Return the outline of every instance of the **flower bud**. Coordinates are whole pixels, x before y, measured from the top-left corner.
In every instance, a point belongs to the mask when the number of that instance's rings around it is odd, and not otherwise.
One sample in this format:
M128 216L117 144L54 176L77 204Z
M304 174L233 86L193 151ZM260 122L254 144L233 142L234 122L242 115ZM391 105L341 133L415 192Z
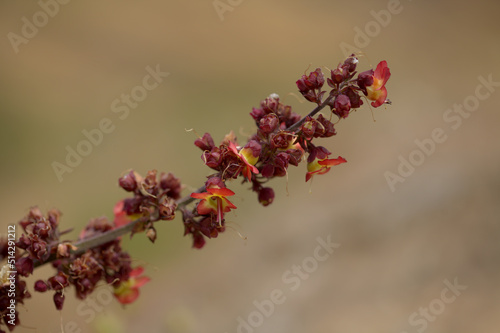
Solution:
M279 124L279 120L277 116L273 113L271 113L260 119L259 125L259 129L265 134L271 133L272 132L277 129L277 128Z
M359 108L362 104L363 106L363 101L362 101L360 96L359 95L355 90L351 89L346 89L344 92L345 95L348 96L351 103L351 108Z
M271 146L274 150L275 148L280 149L288 149L291 144L292 144L293 140L293 136L290 132L282 131L274 135L271 139Z
M323 125L324 129L324 131L321 137L330 137L334 135L336 135L336 131L332 122L325 118L324 117L321 113L316 120Z
M327 80L330 87L335 88L335 85L337 85L343 82L346 78L346 74L349 74L341 67L340 63L335 69L331 70L331 79L329 79Z
M253 120L260 121L261 118L265 116L264 110L253 107L252 110L253 111L249 114L255 119Z
M275 194L273 189L269 187L264 187L259 191L258 198L259 202L264 206L268 206L270 204L274 201Z
M57 310L62 310L65 298L64 294L61 292L56 292L53 297L53 300Z
M24 257L17 259L17 260L15 264L16 268L16 269L19 275L26 277L33 273L33 268L34 268L32 259L28 257Z
M344 62L345 63L341 66L344 68L348 70L348 72L352 73L353 72L356 70L357 63L359 62L357 56L356 58L355 54L351 54Z
M274 174L274 166L271 164L267 164L263 166L261 171L261 175L266 178L271 178Z
M62 290L69 285L68 279L66 274L60 271L59 271L57 275L50 277L48 280L49 285L52 290Z
M34 290L38 292L44 292L48 290L48 286L43 280L39 280L35 282L34 286Z
M168 196L176 200L180 198L180 193L182 189L182 185L180 179L176 177L171 173L166 174L162 173L160 177L160 188L167 191L166 192L167 196Z
M335 99L334 104L334 109L332 110L334 114L335 114L340 118L346 118L348 115L351 108L351 105L349 97L343 94L339 94Z
M204 151L206 150L210 151L215 145L213 139L209 133L205 133L202 138L200 138L196 139L194 144L202 150Z
M317 125L317 121L314 119L308 116L306 121L302 124L301 128L300 128L304 136L308 139L314 138L313 137L316 131Z
M137 182L133 171L130 171L129 173L123 176L119 179L119 186L123 188L125 191L130 192L134 191L137 187Z
M271 94L271 95L261 102L261 107L265 114L276 113L277 110L280 103L279 102L279 96L276 94Z

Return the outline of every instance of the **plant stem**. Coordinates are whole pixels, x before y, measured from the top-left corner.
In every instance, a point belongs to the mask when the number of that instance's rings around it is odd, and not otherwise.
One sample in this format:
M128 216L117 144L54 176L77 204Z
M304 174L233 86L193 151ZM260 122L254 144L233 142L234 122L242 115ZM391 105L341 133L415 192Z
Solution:
M333 95L329 95L323 102L323 103L319 105L314 109L306 116L302 118L302 119L285 130L289 131L294 131L300 127L305 121L307 117L312 117L315 115L330 103L334 96Z
M95 236L90 238L84 239L71 244L78 248L70 252L75 255L79 255L85 252L90 249L107 243L115 239L120 236L132 231L135 226L141 221L141 219L137 219L127 224ZM187 205L197 199L187 196L182 198L177 201L177 210ZM57 255L53 254L44 262L36 261L34 263L34 268L38 267L55 260ZM200 193L205 191L205 186L202 186L192 193Z

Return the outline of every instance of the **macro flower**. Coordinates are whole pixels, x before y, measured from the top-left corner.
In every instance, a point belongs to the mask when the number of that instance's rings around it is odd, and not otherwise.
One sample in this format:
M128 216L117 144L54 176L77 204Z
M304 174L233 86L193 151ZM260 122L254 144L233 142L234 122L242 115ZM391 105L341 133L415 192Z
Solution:
M202 199L197 206L197 210L198 214L203 215L207 215L213 213L216 215L216 220L221 226L223 219L223 214L228 212L232 209L238 208L225 197L234 195L235 193L226 187L222 187L215 185L211 187L207 186L206 192L200 193L192 193L191 198Z
M343 94L338 94L340 95L337 95L334 101L334 109L331 111L335 114L340 118L346 118L349 114L350 108L351 110L351 104L350 100L348 96Z
M379 63L376 68L375 71L371 70L360 73L358 77L358 84L361 89L368 99L374 101L370 104L374 107L378 107L386 102L387 92L385 85L391 75L390 70L387 65L387 62L384 60Z
M308 163L307 165L306 182L308 181L315 175L325 174L325 173L329 172L331 167L339 164L347 162L344 158L339 156L338 158L334 159L320 158L316 157L313 161Z
M319 104L321 103L322 97L325 91L321 91L322 86L323 86L325 81L324 76L320 68L318 68L307 76L308 75L303 75L300 79L296 81L296 85L301 93L308 101Z
M254 166L257 162L259 158L261 147L259 143L255 140L251 140L239 153L236 146L233 142L229 142L229 147L230 151L237 155L244 165L241 171L245 178L251 181L252 173L258 174L259 170Z
M127 224L134 220L134 217L130 215L127 215L126 211L124 209L124 200L120 200L114 207L113 211L114 215L114 220L113 222L116 228Z
M133 302L138 298L139 294L139 288L146 283L150 281L150 278L145 276L141 276L144 270L143 267L139 266L131 271L129 275L129 279L120 283L118 286L114 287L114 295L121 304L129 304Z

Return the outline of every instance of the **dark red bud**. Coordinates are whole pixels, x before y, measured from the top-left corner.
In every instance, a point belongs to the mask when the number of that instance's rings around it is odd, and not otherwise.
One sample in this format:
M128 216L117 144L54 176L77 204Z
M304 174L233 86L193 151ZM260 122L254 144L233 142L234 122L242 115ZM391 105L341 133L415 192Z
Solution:
M252 108L252 112L250 114L254 120L255 119L256 121L260 121L260 120L265 114L263 110L262 109Z
M263 166L261 171L261 175L266 178L271 178L274 174L274 166L271 164L267 164Z
M181 194L182 186L180 179L176 177L171 173L166 174L162 173L160 177L160 186L163 190L167 190L166 193L168 196L176 200L180 198Z
M226 187L224 183L220 177L214 176L215 177L211 177L206 181L205 186L207 188L213 188L211 187L220 188L224 188Z
M65 298L65 297L62 292L56 292L53 297L53 300L57 310L62 310Z
M333 114L334 112L338 117L342 118L346 118L348 115L351 108L351 103L349 97L343 94L339 94L335 99L334 104Z
M44 292L48 290L48 286L43 280L39 280L37 281L36 281L34 286L34 290L40 292Z
M322 124L324 128L324 132L321 137L330 137L334 135L336 135L336 131L334 127L334 124L323 116L324 115L320 114L317 119L318 122Z
M19 275L26 277L33 273L33 262L32 258L25 257L17 259L16 264L15 262L16 269Z
M266 188L262 188L259 192L258 197L259 202L264 206L268 206L270 204L274 201L275 194L273 189L269 187L264 187Z
M130 171L129 173L119 178L119 186L123 188L125 191L130 192L134 191L137 187L137 182L133 171Z
M196 232L194 233L193 234L193 247L199 249L200 249L204 246L206 242L203 236L200 232Z
M373 70L370 70L360 73L358 76L357 82L359 87L364 91L366 91L366 87L372 85L374 80L373 78L374 72Z
M209 133L205 133L202 138L199 138L195 140L195 145L204 151L206 150L210 151L215 145L213 139Z
M50 287L54 290L61 290L68 286L69 286L69 281L68 283L67 275L62 272L58 272L58 274L49 278L48 281Z
M316 120L309 117L308 118L303 124L302 123L301 130L302 132L307 139L311 139L316 131L317 123L317 121Z
M259 123L259 127L261 131L265 134L268 134L276 130L279 124L279 120L277 116L273 113L271 113L262 118Z
M358 61L357 56L356 58L355 54L351 54L344 62L343 66L342 67L346 69L351 73L355 71Z

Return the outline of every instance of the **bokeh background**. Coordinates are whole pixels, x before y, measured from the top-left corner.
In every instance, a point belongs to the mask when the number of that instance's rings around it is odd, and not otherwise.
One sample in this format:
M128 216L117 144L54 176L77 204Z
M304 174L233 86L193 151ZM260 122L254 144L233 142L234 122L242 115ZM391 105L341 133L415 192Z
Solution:
M305 165L290 169L289 178L272 181L277 194L274 204L264 209L257 203L254 194L238 183L231 184L238 209L227 216L229 230L200 250L191 249L191 238L184 237L181 219L157 224L158 238L154 246L140 234L124 244L138 264L144 265L152 281L142 288L138 302L124 308L110 301L104 285L96 307L76 301L70 289L62 313L55 310L49 293L35 295L19 308L22 324L15 332L102 332L364 332L494 332L500 326L500 218L499 85L455 130L443 118L448 109L474 95L481 76L500 83L499 5L491 1L356 1L219 1L231 9L218 15L213 0L201 1L73 1L60 5L57 13L15 52L8 33L22 34L23 18L31 22L42 8L39 2L3 1L0 5L0 124L1 233L27 213L30 206L38 205L45 211L55 206L63 212L62 227L76 229L67 237L74 239L90 218L105 215L111 218L113 205L127 194L117 187L117 177L130 168L144 174L151 169L174 172L187 186L185 193L200 186L208 173L193 142L197 133L211 132L217 142L232 128L243 143L254 127L249 111L272 92L304 116L313 106L297 97L295 82L308 68L336 66L345 57L340 45L358 46L364 54L358 68L365 71L386 59L393 74L387 85L393 105L372 110L366 105L337 125L338 135L323 144L349 161L309 184L304 182ZM110 118L115 128L60 183L51 165L55 161L64 163L67 145L74 148L84 137L81 131L95 129L103 118ZM397 173L401 155L405 159L418 148L414 141L428 139L435 128L442 128L447 138L392 192L384 176L387 171ZM142 83L147 68L157 66L170 75L122 120L110 109L113 101ZM281 275L314 254L318 237L329 237L341 246L293 291ZM268 300L273 289L282 289L286 298L257 328L238 328L238 317L246 319L256 310L254 301ZM442 310L439 300L447 279L468 287ZM431 305L440 315L411 324L409 316ZM377 24L373 14L390 8L399 11ZM361 45L356 32L369 28L371 36ZM37 277L48 277L52 271L47 267L37 270Z

